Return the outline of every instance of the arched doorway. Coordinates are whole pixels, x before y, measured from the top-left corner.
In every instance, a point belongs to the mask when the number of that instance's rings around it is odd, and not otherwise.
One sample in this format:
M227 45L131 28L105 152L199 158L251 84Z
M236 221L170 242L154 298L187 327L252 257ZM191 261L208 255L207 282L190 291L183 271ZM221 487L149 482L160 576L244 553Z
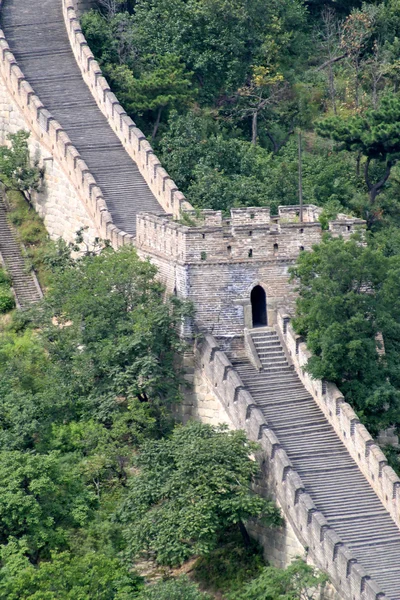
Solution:
M252 317L253 323L253 327L261 327L267 325L267 313L266 298L266 294L264 290L260 285L256 285L251 292Z

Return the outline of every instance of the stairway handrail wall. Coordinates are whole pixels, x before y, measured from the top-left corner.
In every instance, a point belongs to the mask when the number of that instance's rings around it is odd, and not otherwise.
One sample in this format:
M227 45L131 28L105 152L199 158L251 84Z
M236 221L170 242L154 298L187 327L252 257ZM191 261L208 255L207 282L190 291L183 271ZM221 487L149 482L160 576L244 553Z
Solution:
M281 339L285 344L296 371L303 384L312 396L358 466L400 530L400 479L392 468L388 464L385 456L364 425L360 421L352 407L345 400L342 394L335 384L314 378L305 370L305 366L312 355L302 337L296 334L290 322L290 317L283 308L278 310L277 326Z
M192 210L193 208L187 201L183 193L179 191L175 183L161 164L143 133L125 111L112 91L82 32L79 19L77 15L77 0L62 0L64 18L72 49L84 80L88 86L99 108L107 119L109 124L121 142L126 151L135 163L155 197L165 211L179 217L182 210Z
M284 516L290 523L303 546L307 548L312 561L329 575L332 582L343 598L350 600L382 600L386 597L379 586L368 575L364 568L359 564L350 550L329 524L322 512L317 510L301 479L258 406L225 353L221 351L215 339L211 334L207 334L197 342L195 351L197 367L225 409L235 428L244 430L248 438L259 443L262 450L257 457L262 467L262 480L261 487L270 489L278 500L283 510Z
M109 240L114 248L134 243L134 236L119 229L114 224L101 190L86 163L72 143L68 135L64 129L46 108L36 94L20 68L16 59L7 41L4 31L0 28L0 51L1 55L0 68L0 73L11 96L20 110L27 124L28 129L51 154L59 163L76 190L89 215L93 220L101 237ZM0 0L0 12L4 1Z

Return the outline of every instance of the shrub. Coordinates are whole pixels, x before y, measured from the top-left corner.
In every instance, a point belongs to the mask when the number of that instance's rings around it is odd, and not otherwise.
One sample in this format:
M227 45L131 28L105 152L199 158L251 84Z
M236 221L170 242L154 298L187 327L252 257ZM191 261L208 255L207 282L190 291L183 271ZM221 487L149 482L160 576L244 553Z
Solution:
M15 300L10 290L2 286L0 286L0 314L4 314L8 312L14 308L15 306Z
M137 598L137 600L211 600L210 596L200 591L196 584L192 583L186 576L182 576L182 577L159 582L143 589Z

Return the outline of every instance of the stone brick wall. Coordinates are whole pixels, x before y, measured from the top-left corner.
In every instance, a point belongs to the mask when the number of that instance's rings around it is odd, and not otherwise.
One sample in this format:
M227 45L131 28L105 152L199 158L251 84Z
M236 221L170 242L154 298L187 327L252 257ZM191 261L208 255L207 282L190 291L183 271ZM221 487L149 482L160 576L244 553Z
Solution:
M98 105L127 152L136 163L141 173L160 204L164 210L178 216L182 209L188 209L192 208L163 167L153 151L145 136L126 113L111 90L81 31L77 12L79 0L62 0L64 16L71 46L82 75Z
M298 374L304 385L313 396L318 405L346 447L352 457L400 529L400 479L388 464L385 456L367 430L360 422L357 416L349 404L344 399L336 385L312 378L303 368L311 355L301 337L296 334L290 324L290 317L281 309L278 313L277 328Z
M310 249L321 240L322 230L319 222L315 221L321 209L307 204L303 210L307 221L299 224L297 216L299 207L280 207L279 217L271 218L268 208L255 208L233 209L229 218L223 218L220 211L206 211L188 213L185 222L192 222L189 226L173 220L172 215L140 214L137 219L137 236L136 243L141 256L150 258L160 268L160 276L166 285L169 292L191 300L194 304L196 312L195 321L200 330L213 333L224 349L239 354L243 349L243 327L252 327L250 294L255 285L261 285L266 292L268 320L269 325L275 324L277 307L292 307L296 295L290 280L289 270L301 251ZM347 217L334 223L335 229L345 228L348 235L364 222Z
M327 572L335 589L340 591L340 598L347 600L378 600L381 590L362 567L356 562L350 550L328 524L323 514L317 510L311 498L306 492L302 481L252 397L244 388L242 381L225 354L219 348L214 338L207 334L198 345L196 351L196 362L199 378L220 402L234 427L245 430L248 437L260 444L261 449L257 458L262 468L262 476L257 486L257 492L264 494L273 492L273 496L281 508L287 523L286 531L276 532L268 531L257 524L253 524L252 533L258 537L271 561L281 561L281 566L288 562L293 554L298 555L303 547L308 549L307 559L313 564Z
M43 217L47 230L52 238L62 237L67 241L73 241L77 230L84 226L88 228L84 235L85 240L89 243L99 234L76 189L62 168L59 161L53 157L51 152L44 142L43 138L32 133L28 141L31 156L38 161L40 167L44 167L44 180L41 192L33 195L33 202L39 214ZM6 85L4 77L0 77L0 144L7 144L7 134L15 133L21 129L30 131L31 123L27 118L27 113L20 109L15 100L13 95ZM0 47L4 47L0 36ZM11 64L7 63L8 68Z

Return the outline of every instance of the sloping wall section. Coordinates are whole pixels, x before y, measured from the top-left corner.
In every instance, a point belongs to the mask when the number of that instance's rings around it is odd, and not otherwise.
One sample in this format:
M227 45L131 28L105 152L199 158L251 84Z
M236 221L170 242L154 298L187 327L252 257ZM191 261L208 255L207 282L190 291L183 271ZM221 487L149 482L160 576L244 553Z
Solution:
M192 208L163 167L143 133L126 113L111 89L91 51L81 29L77 13L79 0L62 0L64 17L72 49L84 80L88 86L99 108L106 117L111 127L118 137L128 154L136 163L143 177L164 211L178 217L183 209L188 210Z
M262 449L258 457L263 473L257 491L264 495L272 492L289 524L289 529L308 551L308 557L312 563L327 572L333 585L341 597L347 600L375 600L384 596L379 586L372 580L334 530L321 512L317 510L299 475L295 470L285 451L250 394L244 387L243 383L225 353L220 350L214 338L207 334L197 346L196 361L196 368L202 381L206 381L211 391L219 400L234 427L245 430L250 439L259 443ZM255 523L253 531L265 548L267 556L274 559L273 550L271 546L271 533Z
M303 384L313 397L338 436L346 447L349 453L389 513L400 530L400 479L388 464L386 457L368 431L362 424L352 408L345 400L335 384L312 378L304 368L311 355L303 339L295 333L290 323L290 316L282 309L278 311L277 329L283 342L287 349L296 371Z

